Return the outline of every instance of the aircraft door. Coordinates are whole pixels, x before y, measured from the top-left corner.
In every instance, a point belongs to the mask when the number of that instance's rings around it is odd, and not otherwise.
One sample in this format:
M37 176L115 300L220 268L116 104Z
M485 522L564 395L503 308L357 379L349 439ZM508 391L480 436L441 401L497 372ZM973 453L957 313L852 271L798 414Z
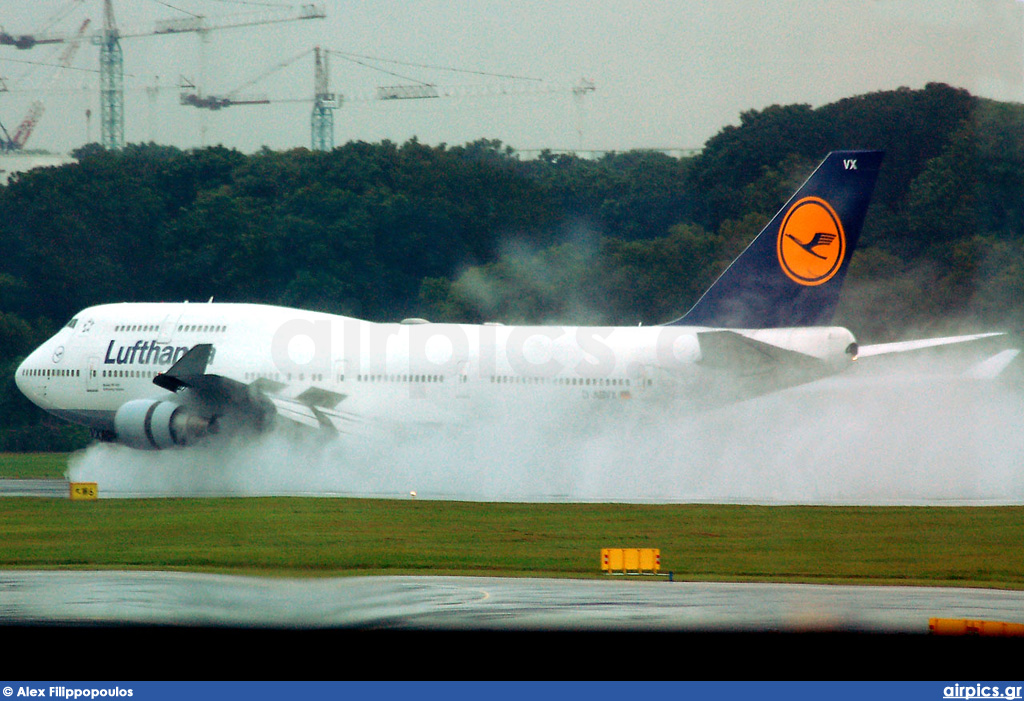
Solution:
M88 359L88 366L85 375L85 387L87 392L98 392L98 371L99 361L97 357L93 357Z
M452 376L451 380L455 383L454 393L457 398L469 398L469 361L461 361L458 366L456 373Z
M180 317L178 313L173 313L166 316L160 327L158 342L162 344L166 344L170 342L173 333Z
M648 365L638 364L632 374L630 391L634 397L642 397L648 394L652 383L653 367Z

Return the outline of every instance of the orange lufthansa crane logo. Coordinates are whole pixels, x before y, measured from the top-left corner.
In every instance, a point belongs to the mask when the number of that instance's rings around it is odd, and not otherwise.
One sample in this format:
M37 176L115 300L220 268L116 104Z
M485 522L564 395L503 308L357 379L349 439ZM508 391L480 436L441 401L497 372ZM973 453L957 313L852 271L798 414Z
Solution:
M825 200L815 197L806 197L793 204L786 214L779 229L777 240L777 253L780 266L785 274L796 283L806 286L820 285L832 278L841 267L846 248L845 236L841 221L835 211Z

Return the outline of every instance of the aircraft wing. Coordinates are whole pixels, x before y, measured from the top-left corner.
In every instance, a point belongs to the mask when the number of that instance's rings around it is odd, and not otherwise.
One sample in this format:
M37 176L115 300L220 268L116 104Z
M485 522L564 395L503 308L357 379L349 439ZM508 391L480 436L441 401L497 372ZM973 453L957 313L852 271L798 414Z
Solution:
M992 379L1000 375L1020 353L1020 349L1006 349L976 364L965 373L968 377L975 379L988 380Z
M286 396L288 385L264 379L248 384L206 372L212 352L212 344L197 344L165 372L158 375L153 380L154 384L173 392L188 392L190 401L206 407L215 412L240 414L262 425L273 414L302 425L337 433L358 422L355 415L337 410L338 405L345 399L345 395L313 387L308 388L296 396Z

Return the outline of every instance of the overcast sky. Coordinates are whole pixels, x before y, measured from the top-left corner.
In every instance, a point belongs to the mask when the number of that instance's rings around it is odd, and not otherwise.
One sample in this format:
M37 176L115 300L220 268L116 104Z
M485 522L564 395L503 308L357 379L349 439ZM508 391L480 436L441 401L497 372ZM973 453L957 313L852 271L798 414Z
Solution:
M399 75L384 74L335 55L331 56L331 89L350 98L335 113L335 142L383 140L459 144L480 138L496 138L518 149L584 149L695 148L726 125L738 123L741 112L774 104L807 103L816 106L861 93L939 81L963 87L980 96L1016 102L1024 101L1024 4L1015 0L599 0L442 2L438 0L326 0L327 19L210 32L205 39L194 34L124 39L126 141L152 141L184 147L219 144L246 150L309 147L314 46L396 61L376 65ZM12 133L34 99L43 99L47 109L27 146L64 152L99 138L98 47L83 42L68 72L20 62L56 62L61 47L38 47L27 52L0 46L0 75L10 91L0 94L0 121ZM49 31L71 35L86 16L97 30L102 24L102 0L0 0L0 27L13 34ZM239 0L114 0L120 29L150 30L158 20L201 14L213 18L274 8L277 3ZM301 53L305 55L239 93L277 100L271 105L238 105L214 113L180 105L178 84L184 75L206 94L226 94ZM372 99L376 87L417 82L459 89L473 96L380 102ZM592 80L597 90L577 100L570 90L582 78ZM447 71L402 63L458 68L473 72ZM501 88L512 89L513 95L487 96ZM539 80L513 80L506 74Z

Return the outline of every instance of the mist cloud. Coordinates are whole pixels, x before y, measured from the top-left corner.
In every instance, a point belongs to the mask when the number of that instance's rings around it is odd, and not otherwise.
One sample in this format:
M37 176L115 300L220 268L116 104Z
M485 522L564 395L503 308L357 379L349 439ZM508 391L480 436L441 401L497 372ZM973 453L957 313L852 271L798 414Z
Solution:
M148 453L101 443L71 457L69 479L98 482L101 496L325 495L407 498L413 490L419 498L494 501L538 501L802 504L962 504L1024 503L1024 433L1020 429L1022 390L1006 382L973 380L930 363L890 372L863 362L847 374L711 411L696 411L681 402L520 399L471 403L459 424L420 426L365 423L361 433L327 439L312 432L277 430L259 438L177 450Z

